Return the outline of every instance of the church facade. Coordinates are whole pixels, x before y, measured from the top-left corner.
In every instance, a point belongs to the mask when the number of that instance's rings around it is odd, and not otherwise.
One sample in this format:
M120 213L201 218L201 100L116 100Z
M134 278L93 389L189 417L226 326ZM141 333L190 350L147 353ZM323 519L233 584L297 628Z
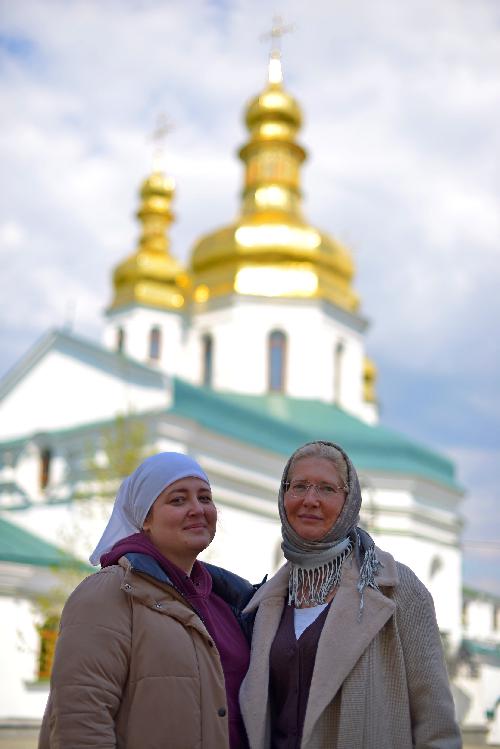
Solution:
M110 450L128 449L136 430L135 458L165 449L191 453L209 474L220 513L217 537L204 556L256 582L282 562L276 497L282 470L289 454L302 443L319 438L340 443L358 468L363 491L362 523L379 545L413 568L434 596L438 621L455 679L457 710L464 727L493 743L500 740L500 618L496 600L462 593L460 504L463 497L451 460L380 424L375 387L376 369L364 350L367 322L353 286L354 265L347 247L307 222L302 207L300 168L307 154L297 138L303 118L299 104L284 88L279 55L271 54L267 85L245 108L248 139L238 153L245 169L240 213L236 221L198 240L185 267L170 252L168 231L173 218L174 181L157 169L141 184L138 214L140 237L135 251L114 270L112 299L108 309L101 343L86 340L68 331L48 331L0 383L0 592L3 684L0 688L1 719L40 719L46 701L50 654L57 631L57 612L49 606L58 588L67 588L70 577L89 573L85 561L99 536L122 472ZM476 612L471 632L461 616L467 608ZM491 615L483 607L493 607L492 623L487 631L477 623Z

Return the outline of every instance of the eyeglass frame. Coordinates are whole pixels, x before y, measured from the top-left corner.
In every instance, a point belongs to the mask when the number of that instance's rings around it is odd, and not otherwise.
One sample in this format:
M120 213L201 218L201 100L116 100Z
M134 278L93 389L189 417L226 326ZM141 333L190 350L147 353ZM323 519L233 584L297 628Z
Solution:
M318 484L306 481L297 481L296 484L303 484L307 485L303 494L295 494L292 490L292 481L286 481L281 484L285 493L291 492L292 496L299 499L306 497L312 486L316 496L323 499L328 499L321 493L325 487L329 486L333 489L332 496L342 493L347 494L349 487L347 482L340 486L332 486L327 483Z

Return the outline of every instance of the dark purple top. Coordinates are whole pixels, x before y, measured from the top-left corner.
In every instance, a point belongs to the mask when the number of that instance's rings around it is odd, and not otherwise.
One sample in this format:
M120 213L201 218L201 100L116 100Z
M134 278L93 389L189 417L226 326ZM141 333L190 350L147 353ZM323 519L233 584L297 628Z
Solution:
M282 617L270 651L270 683L272 734L271 743L272 749L300 749L305 715L319 638L329 609L328 605L315 620L307 627L297 641L294 628L294 606L285 605Z
M112 550L101 557L101 566L106 567L117 563L120 557L129 552L136 552L149 555L157 561L172 581L173 585L199 615L217 647L224 675L228 707L230 749L245 749L248 745L239 706L238 696L241 683L248 669L250 653L247 641L233 612L228 604L212 591L212 579L210 573L201 562L195 561L190 577L185 572L163 556L144 533L137 533L122 540L115 545Z

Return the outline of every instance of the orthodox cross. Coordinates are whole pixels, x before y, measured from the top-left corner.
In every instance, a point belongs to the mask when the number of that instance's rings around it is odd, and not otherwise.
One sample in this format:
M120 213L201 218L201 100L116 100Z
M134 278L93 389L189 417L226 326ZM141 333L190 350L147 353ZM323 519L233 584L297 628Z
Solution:
M285 34L290 33L294 30L294 24L289 24L285 25L281 16L277 15L273 17L271 29L270 31L265 33L260 36L260 41L266 41L271 40L271 55L280 57L281 52L281 39Z
M157 118L156 126L151 135L151 139L153 143L153 171L164 171L165 151L165 144L166 136L174 129L172 124L164 113L160 113Z

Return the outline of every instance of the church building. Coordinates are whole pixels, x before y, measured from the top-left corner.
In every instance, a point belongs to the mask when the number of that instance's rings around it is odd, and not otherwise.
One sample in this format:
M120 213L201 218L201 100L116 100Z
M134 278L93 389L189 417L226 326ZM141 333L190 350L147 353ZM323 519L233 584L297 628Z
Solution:
M49 330L0 382L0 612L1 654L0 719L40 720L47 699L51 652L57 633L57 611L50 606L71 578L91 573L86 560L99 537L122 473L117 463L135 438L135 458L165 450L185 451L197 459L209 475L219 512L219 532L204 557L256 582L282 564L277 496L283 466L291 452L304 442L321 438L342 444L358 469L363 491L361 523L382 547L413 569L433 595L439 625L455 680L457 712L465 730L500 743L500 603L478 598L472 590L463 596L461 570L462 493L452 461L434 450L384 426L379 420L375 365L366 354L365 339L368 322L354 287L355 268L351 254L338 240L308 222L301 197L301 167L308 154L298 139L303 117L298 101L284 88L280 55L272 52L265 87L245 108L247 139L238 152L244 171L238 219L196 241L185 266L176 258L169 241L175 190L172 178L156 168L141 185L137 216L140 230L136 249L114 269L112 289L101 342L87 340L68 330ZM482 603L494 612L488 632L478 626L469 638L462 617L463 606L478 612Z

